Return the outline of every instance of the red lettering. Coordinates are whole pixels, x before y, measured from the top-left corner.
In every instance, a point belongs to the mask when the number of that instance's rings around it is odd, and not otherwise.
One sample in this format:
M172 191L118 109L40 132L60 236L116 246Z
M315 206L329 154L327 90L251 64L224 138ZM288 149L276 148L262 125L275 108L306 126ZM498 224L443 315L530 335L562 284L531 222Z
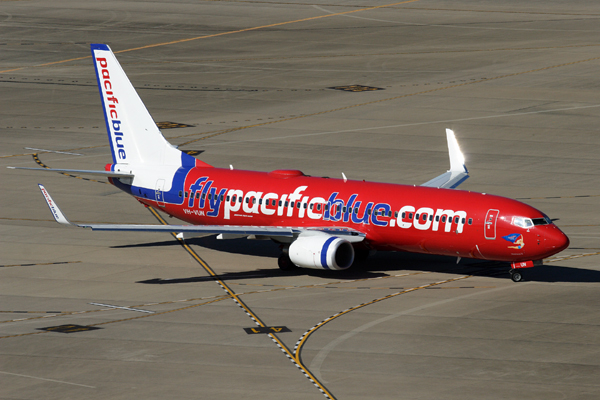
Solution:
M104 86L106 90L111 89L112 89L112 85L110 81L106 80L104 82Z
M96 58L96 61L99 62L101 67L103 68L107 68L107 60L104 58Z
M109 71L107 69L103 69L101 70L102 78L106 80L106 79L110 79Z

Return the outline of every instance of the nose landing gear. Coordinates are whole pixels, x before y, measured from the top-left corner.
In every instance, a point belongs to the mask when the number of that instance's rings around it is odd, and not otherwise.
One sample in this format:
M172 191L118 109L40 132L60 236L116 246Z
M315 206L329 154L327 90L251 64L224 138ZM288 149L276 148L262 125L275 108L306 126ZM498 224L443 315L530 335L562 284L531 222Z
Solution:
M515 269L512 269L508 271L513 282L520 282L524 279L523 278L522 272L519 271Z
M522 270L526 268L530 268L544 264L542 260L534 260L536 261L515 262L511 263L511 268L509 271L511 278L514 282L521 282L523 279L523 274Z

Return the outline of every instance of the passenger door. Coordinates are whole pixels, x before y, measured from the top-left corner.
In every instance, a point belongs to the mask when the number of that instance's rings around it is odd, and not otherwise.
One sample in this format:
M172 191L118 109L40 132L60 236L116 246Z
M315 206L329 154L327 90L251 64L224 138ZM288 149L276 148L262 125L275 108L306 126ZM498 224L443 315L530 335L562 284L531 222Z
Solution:
M485 224L484 229L485 238L489 240L496 240L496 224L497 218L499 214L499 210L489 209L487 213L485 220Z

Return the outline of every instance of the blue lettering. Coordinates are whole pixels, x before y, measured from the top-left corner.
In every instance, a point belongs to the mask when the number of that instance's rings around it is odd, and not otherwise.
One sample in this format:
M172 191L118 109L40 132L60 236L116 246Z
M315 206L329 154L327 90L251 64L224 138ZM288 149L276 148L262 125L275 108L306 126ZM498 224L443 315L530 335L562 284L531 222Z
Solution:
M202 177L197 180L194 184L190 185L190 195L188 203L188 207L192 207L194 206L195 198L195 192L200 191L204 185L202 184L209 178L205 177Z
M206 194L208 193L213 183L213 181L208 181L204 187L204 188L202 191L202 193L199 204L199 208L202 209L205 207Z
M373 211L371 215L371 223L378 226L387 226L389 222L385 221L379 221L378 219L378 215L380 211L383 211L385 217L386 216L387 216L391 209L389 205L384 203L379 203L374 206Z
M350 213L351 215L354 203L354 202L358 195L357 194L353 194L348 200L346 212L344 212L343 219L344 222L348 222L350 218Z
M326 210L324 214L324 221L339 221L342 216L342 208L344 204L343 200L335 199L340 192L335 192L330 195L327 204L328 208ZM336 214L332 214L333 211Z
M223 196L227 189L221 189L217 195L216 192L217 188L212 188L211 190L212 198L209 198L209 205L211 209L212 210L207 213L207 216L213 217L217 217L219 213L220 205L222 200L222 196Z
M358 224L369 224L370 215L369 214L372 209L372 207L374 203L373 202L369 202L366 206L362 217L358 217L358 213L352 213L352 222ZM359 202L356 202L355 207L360 209L361 203L361 201L357 201Z

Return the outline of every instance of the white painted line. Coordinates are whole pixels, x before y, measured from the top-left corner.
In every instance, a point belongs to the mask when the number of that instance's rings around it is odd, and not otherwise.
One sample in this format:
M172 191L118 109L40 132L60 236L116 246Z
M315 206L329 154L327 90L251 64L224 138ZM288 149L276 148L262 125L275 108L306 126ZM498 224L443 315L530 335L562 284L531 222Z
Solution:
M38 377L31 376L27 375L12 373L1 371L0 372L2 374L23 377L41 380L65 384L78 386L90 388L96 388L95 386L91 386L80 384L69 382L57 380Z
M89 303L90 305L94 305L99 306L126 310L139 312L148 313L156 313L153 311L145 310L133 308L122 306L118 306L105 304L99 303Z
M82 156L83 154L67 152L58 151L43 149L34 148L26 147L23 149L31 150L47 152L54 153L62 154L73 155Z

